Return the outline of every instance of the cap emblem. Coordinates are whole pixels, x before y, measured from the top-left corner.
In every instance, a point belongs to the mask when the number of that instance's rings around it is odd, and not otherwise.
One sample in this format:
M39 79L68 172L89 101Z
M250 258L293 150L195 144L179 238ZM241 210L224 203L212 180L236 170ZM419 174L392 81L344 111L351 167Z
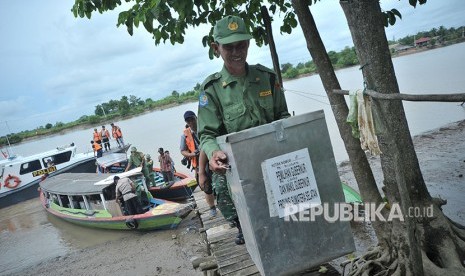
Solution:
M228 29L232 31L236 31L238 28L238 24L236 22L232 22L228 24Z

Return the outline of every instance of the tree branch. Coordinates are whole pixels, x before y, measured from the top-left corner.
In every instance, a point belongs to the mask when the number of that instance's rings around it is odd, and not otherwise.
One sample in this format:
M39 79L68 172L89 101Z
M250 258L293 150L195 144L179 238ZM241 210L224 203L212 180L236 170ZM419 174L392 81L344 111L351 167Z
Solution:
M465 102L465 93L449 94L409 94L397 93L387 94L381 93L371 90L367 90L363 92L367 95L372 97L376 99L393 100L416 101L423 101L444 102ZM333 94L349 95L349 90L333 90Z

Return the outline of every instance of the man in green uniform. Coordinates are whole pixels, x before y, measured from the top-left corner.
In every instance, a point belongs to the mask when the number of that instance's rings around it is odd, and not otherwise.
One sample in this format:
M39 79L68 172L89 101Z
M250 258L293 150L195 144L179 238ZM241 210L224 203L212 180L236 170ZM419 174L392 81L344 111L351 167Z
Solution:
M149 186L155 186L155 183L150 176L149 170L146 165L146 161L143 153L142 152L138 152L136 147L132 147L131 149L131 153L129 159L128 164L125 170L126 171L139 167L143 168L142 169L141 172L142 172L145 178L146 184Z
M290 116L282 89L273 71L259 64L255 65L248 65L246 61L251 36L248 32L243 20L236 16L227 16L216 23L213 33L214 41L211 45L216 56L221 56L224 62L224 66L220 72L211 75L203 82L201 92L199 96L199 106L198 117L201 148L206 154L209 160L210 168L215 172L213 176L213 186L217 199L218 207L228 221L235 221L239 231L236 241L237 245L244 243L241 229L224 174L227 168L228 159L225 153L221 151L216 141L216 137L229 133L239 131L261 125Z

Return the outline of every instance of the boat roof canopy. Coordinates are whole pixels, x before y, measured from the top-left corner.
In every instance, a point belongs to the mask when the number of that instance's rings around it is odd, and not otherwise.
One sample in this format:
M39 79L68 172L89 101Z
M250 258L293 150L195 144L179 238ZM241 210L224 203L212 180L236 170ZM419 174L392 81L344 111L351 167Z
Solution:
M121 178L141 175L141 168L137 168L127 172L116 174L107 174L85 173L64 173L50 177L40 183L41 188L49 193L63 195L85 195L100 194L103 189L113 184L113 177L118 176Z
M97 162L100 166L104 167L108 167L116 163L127 161L127 154L125 153L113 153L105 155L102 157L97 158Z

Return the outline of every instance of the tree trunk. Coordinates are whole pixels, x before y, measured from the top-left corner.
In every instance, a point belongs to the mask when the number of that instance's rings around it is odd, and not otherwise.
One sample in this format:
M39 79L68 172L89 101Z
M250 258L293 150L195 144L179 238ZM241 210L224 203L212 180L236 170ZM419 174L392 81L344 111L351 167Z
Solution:
M350 127L346 120L348 113L348 108L344 96L333 93L334 89L341 89L330 60L320 36L313 18L306 1L292 0L292 5L297 16L307 43L307 47L317 68L324 87L331 105L336 121L353 169L362 197L365 202L381 203L382 199L365 153L361 148L359 139L354 138ZM384 231L382 225L378 222L374 222L373 226L380 242L384 242L383 233Z
M270 17L267 9L265 6L261 6L261 8L260 8L265 27L267 34L268 42L272 59L274 70L278 76L278 80L279 84L283 85L281 72L279 60L274 41Z

